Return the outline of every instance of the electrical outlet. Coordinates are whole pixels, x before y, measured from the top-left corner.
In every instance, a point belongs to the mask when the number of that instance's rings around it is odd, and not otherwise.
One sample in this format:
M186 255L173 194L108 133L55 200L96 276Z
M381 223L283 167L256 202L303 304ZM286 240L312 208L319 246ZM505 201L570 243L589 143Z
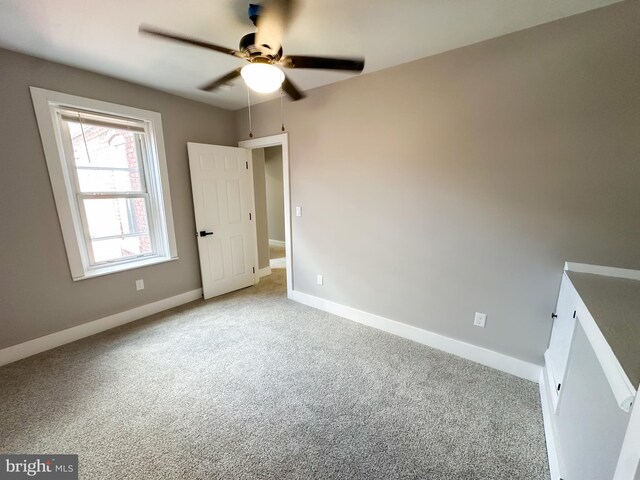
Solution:
M319 274L317 276L317 284L319 285L323 285L323 275Z
M296 206L295 211L295 213L297 217L301 217L302 215L302 207L300 206Z
M477 312L476 311L474 321L474 325L483 328L485 328L486 321L487 315L483 313Z
M144 289L145 288L144 284L144 280L142 279L138 279L140 280L136 280L136 290L139 291Z

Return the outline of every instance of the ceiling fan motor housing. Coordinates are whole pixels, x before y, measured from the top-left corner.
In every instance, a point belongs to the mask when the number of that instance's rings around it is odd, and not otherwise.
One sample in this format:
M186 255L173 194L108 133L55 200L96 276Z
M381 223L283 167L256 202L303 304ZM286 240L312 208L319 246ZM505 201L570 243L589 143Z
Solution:
M283 50L281 46L279 50L276 55L267 54L262 50L261 46L255 45L255 33L249 33L241 38L239 45L239 50L247 54L252 61L258 58L263 58L271 62L275 62L279 60L283 54Z

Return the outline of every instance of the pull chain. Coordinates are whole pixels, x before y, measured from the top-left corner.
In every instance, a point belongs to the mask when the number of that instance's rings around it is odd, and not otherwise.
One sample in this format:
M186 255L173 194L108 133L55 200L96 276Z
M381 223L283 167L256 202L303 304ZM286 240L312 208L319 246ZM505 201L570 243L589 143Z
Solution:
M284 94L282 88L280 90L280 94L281 114L281 131L284 132L285 130L284 119L283 100L283 96Z
M250 92L249 88L247 86L247 94L248 108L249 128L249 137L253 139L252 126L251 111Z
M88 147L85 135L83 121L82 123L82 118L80 112L77 112L79 121L81 127L81 131L85 148L87 155L88 164L92 162L91 161Z

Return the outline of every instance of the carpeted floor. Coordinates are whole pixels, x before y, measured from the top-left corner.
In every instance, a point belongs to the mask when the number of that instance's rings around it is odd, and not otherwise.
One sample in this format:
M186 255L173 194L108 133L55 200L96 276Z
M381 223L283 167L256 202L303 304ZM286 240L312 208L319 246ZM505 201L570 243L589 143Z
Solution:
M268 258L272 259L276 259L283 258L285 257L285 248L283 247L270 246L269 249L270 257Z
M385 333L286 300L284 270L279 269L256 286L209 301L198 301L0 368L0 453L78 453L81 479L434 479L499 479L520 480L549 478L537 385Z

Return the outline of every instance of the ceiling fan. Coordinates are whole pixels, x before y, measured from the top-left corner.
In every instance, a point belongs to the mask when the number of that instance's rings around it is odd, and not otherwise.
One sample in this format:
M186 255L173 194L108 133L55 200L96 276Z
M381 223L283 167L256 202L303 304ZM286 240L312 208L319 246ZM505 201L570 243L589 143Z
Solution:
M364 67L364 58L338 58L292 55L283 56L282 37L292 15L295 0L272 0L264 5L250 4L248 11L249 17L258 30L254 33L249 33L241 38L238 50L226 48L197 39L172 33L141 24L139 32L201 47L246 60L249 64L234 70L200 87L203 91L211 91L241 76L249 88L260 93L271 93L281 88L294 102L306 96L287 77L279 67L289 68L322 69L348 71L360 73Z

